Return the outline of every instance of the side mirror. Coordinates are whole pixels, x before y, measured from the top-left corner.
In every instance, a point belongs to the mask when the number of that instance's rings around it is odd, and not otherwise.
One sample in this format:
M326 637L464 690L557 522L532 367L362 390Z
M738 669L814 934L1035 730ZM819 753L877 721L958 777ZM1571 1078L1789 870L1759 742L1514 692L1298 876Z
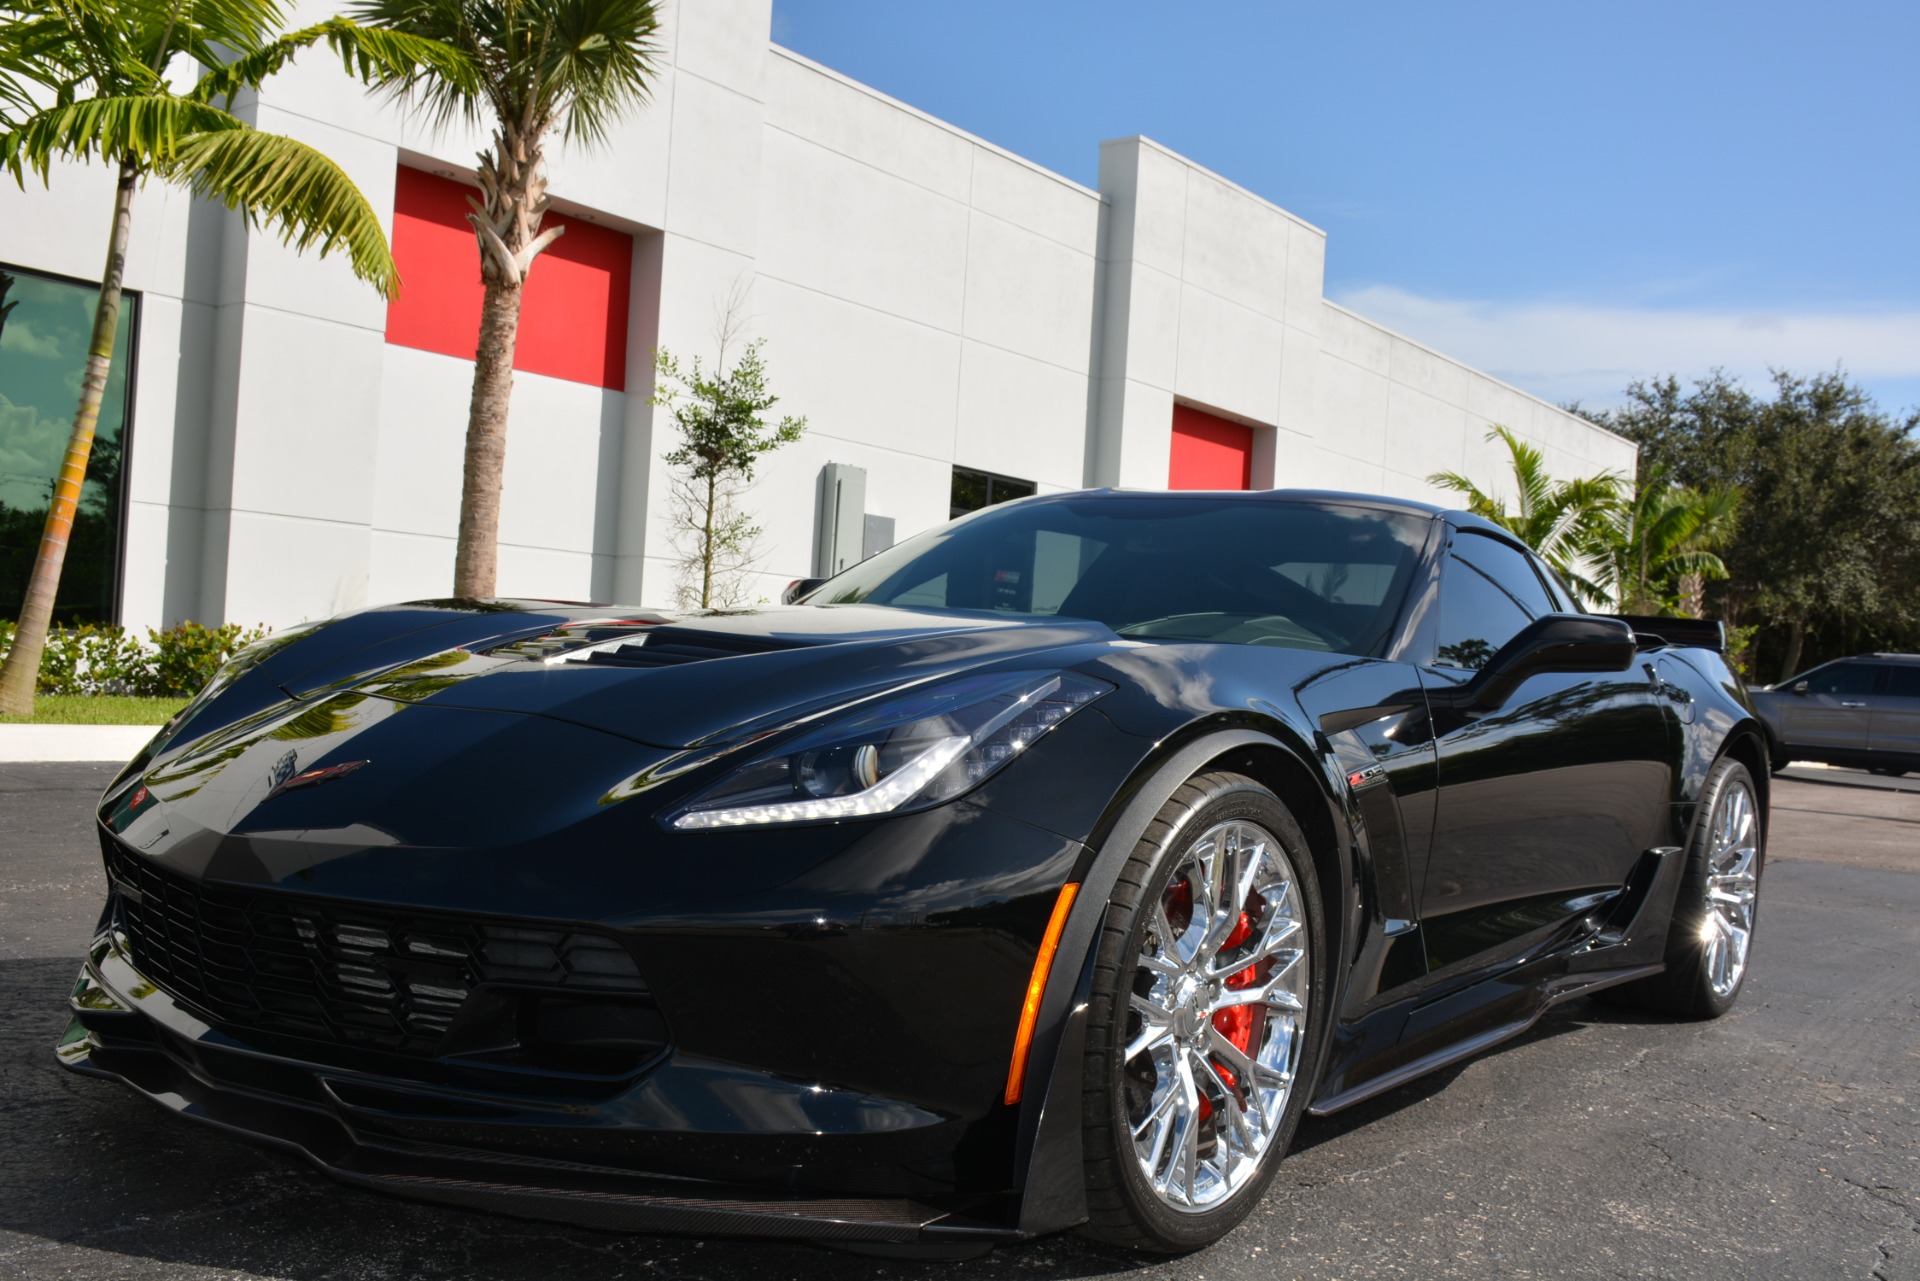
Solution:
M1797 695L1805 696L1809 691L1809 683L1805 680L1801 680L1794 683L1791 687L1791 692Z
M809 593L827 580L823 578L803 578L791 581L783 592L781 598L781 604L792 604L799 598Z
M1488 660L1475 677L1456 691L1460 706L1486 711L1500 708L1529 677L1545 673L1614 673L1630 669L1638 653L1632 627L1620 619L1593 615L1551 614L1534 620Z

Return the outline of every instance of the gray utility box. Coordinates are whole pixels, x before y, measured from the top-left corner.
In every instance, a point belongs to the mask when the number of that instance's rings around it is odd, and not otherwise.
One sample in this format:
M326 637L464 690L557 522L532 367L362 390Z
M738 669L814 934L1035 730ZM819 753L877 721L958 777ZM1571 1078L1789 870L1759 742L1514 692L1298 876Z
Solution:
M814 576L822 578L831 577L865 558L865 503L866 473L863 468L845 464L829 463L821 470Z

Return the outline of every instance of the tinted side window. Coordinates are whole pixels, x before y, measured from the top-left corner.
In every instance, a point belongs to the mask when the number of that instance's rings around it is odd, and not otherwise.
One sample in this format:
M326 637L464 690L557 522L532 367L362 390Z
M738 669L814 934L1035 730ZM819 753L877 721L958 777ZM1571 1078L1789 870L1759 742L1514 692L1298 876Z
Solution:
M1889 696L1920 699L1920 665L1898 665L1889 667L1886 692Z
M1871 664L1840 662L1817 670L1805 679L1810 694L1863 695L1872 692L1878 672L1877 667Z
M1468 562L1509 595L1531 618L1553 612L1557 608L1526 554L1491 537L1463 532L1455 538L1452 550L1455 556Z
M1436 665L1472 669L1480 668L1533 618L1556 609L1524 554L1490 537L1459 533L1453 536L1441 581Z
M1552 567L1536 560L1534 566L1544 580L1557 612L1570 613L1584 612L1564 582Z

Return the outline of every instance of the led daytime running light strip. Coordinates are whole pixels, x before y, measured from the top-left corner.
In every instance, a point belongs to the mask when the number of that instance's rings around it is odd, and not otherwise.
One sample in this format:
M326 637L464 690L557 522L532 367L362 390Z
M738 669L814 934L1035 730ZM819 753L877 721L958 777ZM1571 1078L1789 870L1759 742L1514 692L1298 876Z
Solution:
M730 808L688 811L673 820L673 827L680 830L747 826L800 821L857 817L887 812L905 803L967 751L973 740L965 735L936 739L927 749L872 787L850 795Z

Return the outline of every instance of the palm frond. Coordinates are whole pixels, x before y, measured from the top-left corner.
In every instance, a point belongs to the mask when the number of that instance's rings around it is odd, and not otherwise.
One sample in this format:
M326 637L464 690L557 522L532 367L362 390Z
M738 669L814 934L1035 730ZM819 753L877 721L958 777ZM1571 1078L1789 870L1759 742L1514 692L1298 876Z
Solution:
M380 76L375 82L388 97L411 105L436 128L458 120L478 122L483 102L499 101L502 58L498 42L502 6L496 3L471 4L464 0L361 0L351 7L351 17L365 27L405 34L456 50L466 57L478 81L477 85L441 77L426 63L401 74Z
M135 78L152 79L128 37L131 27L89 0L33 0L10 9L6 22L0 22L0 67L20 78L51 88L92 82L104 94L123 82L120 67L132 63Z
M561 118L563 137L592 147L603 143L613 122L625 112L649 101L649 85L656 75L660 50L655 39L660 22L654 0L551 0L551 33L542 51L539 81Z
M189 95L198 101L231 100L240 90L259 87L266 79L288 65L300 51L324 42L341 60L348 74L364 82L379 83L426 73L447 81L463 93L477 92L479 78L467 53L443 42L404 32L364 26L339 16L319 24L284 35L249 54L216 67L203 76Z
M216 65L231 60L236 52L243 54L262 47L286 22L285 10L278 0L87 0L93 4L112 7L126 18L134 18L157 41L171 29L164 42L174 50L204 49L217 54L207 65Z
M315 247L322 256L341 248L347 253L355 273L392 298L398 291L398 275L377 213L344 172L322 153L300 141L248 128L199 135L183 140L162 170L163 175L277 230L283 242L302 252Z
M1426 479L1429 484L1466 495L1468 500L1468 509L1475 514L1485 516L1489 511L1502 512L1500 504L1484 492L1469 478L1460 473L1449 471L1431 473Z
M47 181L53 159L63 157L85 161L101 155L115 160L129 156L143 169L164 167L172 162L185 139L220 131L243 130L248 127L237 118L206 104L161 95L84 99L43 109L0 137L0 166L23 186L27 169Z
M52 13L36 13L28 15L7 14L0 22L0 76L49 85L83 77L87 74L87 66L76 45L74 28L64 17Z
M413 104L437 124L456 118L479 120L484 109L497 121L537 134L557 121L565 138L589 145L603 142L613 122L629 109L646 103L660 60L658 7L654 0L358 0L350 14L364 24L434 40L464 52L470 59L477 83L454 83L426 68L380 80L387 93Z
M1712 579L1723 579L1729 576L1723 560L1712 552L1701 550L1686 550L1673 553L1664 561L1664 568L1670 577L1677 578L1683 575L1695 574Z

